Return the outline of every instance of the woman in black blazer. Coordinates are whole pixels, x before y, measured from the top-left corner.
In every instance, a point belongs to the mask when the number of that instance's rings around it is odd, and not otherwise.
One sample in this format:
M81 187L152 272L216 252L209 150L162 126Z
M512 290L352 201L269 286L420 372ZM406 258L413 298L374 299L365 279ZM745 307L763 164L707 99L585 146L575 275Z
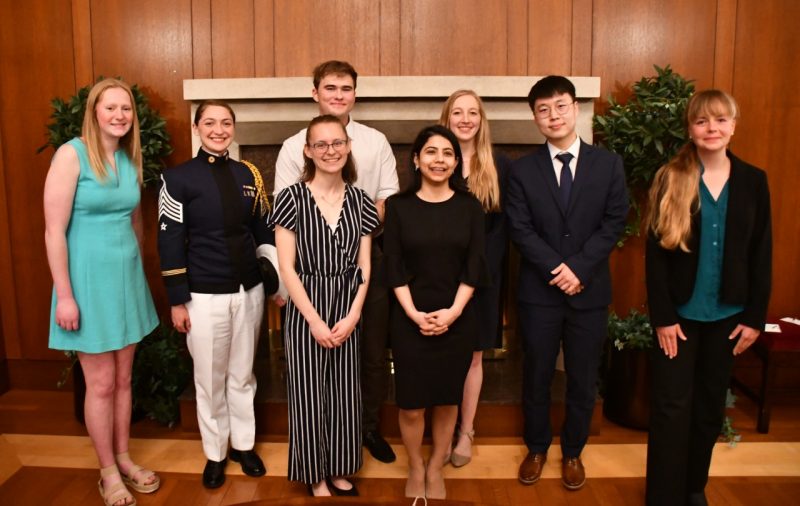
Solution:
M687 120L690 142L656 174L650 193L646 255L647 292L651 322L656 331L659 347L653 354L652 406L648 444L646 500L648 505L706 505L705 492L712 451L723 422L725 399L734 359L756 340L765 322L771 282L771 227L769 194L765 172L737 158L726 149L735 130L738 108L733 98L720 90L708 90L694 94L687 107Z

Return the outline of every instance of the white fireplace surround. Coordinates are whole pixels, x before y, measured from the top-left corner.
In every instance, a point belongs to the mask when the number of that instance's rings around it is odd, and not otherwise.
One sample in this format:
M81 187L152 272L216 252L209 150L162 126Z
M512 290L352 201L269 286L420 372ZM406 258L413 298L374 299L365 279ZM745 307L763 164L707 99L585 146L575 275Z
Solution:
M410 143L422 127L438 121L442 105L448 96L457 89L473 89L483 100L490 123L493 142L499 144L542 144L544 140L533 122L533 117L527 102L527 95L531 87L541 77L531 76L362 76L357 81L357 101L352 117L383 132L391 143ZM303 128L318 112L317 104L311 99L312 82L309 77L205 79L184 80L184 99L192 102L191 112L192 118L198 103L206 99L219 99L229 102L236 114L236 142L231 147L231 156L239 158L239 145L279 145L287 138ZM582 139L591 143L594 102L600 95L600 77L569 77L575 85L580 108L577 130ZM198 137L192 136L193 152L200 147Z

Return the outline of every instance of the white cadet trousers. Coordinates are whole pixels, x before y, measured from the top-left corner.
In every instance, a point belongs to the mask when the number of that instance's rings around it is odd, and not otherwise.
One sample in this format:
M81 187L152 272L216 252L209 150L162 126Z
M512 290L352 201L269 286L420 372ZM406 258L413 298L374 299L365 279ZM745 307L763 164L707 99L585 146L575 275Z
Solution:
M191 326L187 336L187 346L193 359L198 422L206 458L215 461L226 459L229 437L232 448L239 450L253 449L255 440L254 398L256 390L256 379L252 369L264 312L265 294L261 283L246 291L241 285L238 293L224 294L191 293L192 299L186 303Z

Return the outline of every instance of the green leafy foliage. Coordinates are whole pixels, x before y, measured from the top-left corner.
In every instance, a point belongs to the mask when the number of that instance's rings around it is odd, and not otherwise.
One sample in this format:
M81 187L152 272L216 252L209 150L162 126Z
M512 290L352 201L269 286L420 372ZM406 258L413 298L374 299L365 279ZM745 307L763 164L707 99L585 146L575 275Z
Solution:
M622 319L613 312L609 315L608 322L608 336L617 350L643 350L651 348L654 344L653 331L648 316L631 308L629 315Z
M671 158L687 140L684 118L687 103L694 91L693 82L672 71L669 65L663 68L654 65L657 75L643 78L632 86L633 96L624 104L617 102L613 97L609 97L609 108L605 114L594 116L593 123L594 129L599 138L598 144L613 152L618 153L623 159L633 212L625 231L625 236L638 235L641 218L641 201L657 170Z
M191 363L181 335L172 327L163 324L138 343L133 366L132 386L133 408L145 413L152 419L171 427L179 420L179 397L185 388L191 376Z
M720 439L728 443L731 448L735 447L737 443L741 441L742 436L738 432L733 425L733 418L729 416L726 416L723 422L720 435ZM732 392L730 388L726 391L726 409L734 408L737 397Z
M145 186L159 181L161 172L165 166L164 159L172 153L169 134L166 129L166 121L160 116L158 112L150 107L148 98L135 84L130 87L133 94L140 125L140 134L143 162L143 182ZM51 101L53 111L51 115L52 123L47 125L47 143L38 149L37 154L51 146L55 149L75 137L80 137L86 104L91 86L87 86L80 89L77 94L65 101L60 98L56 98ZM98 82L105 77L99 76Z
M69 379L71 375L75 365L78 361L77 352L73 351L64 351L64 353L67 357L69 362L67 366L62 370L60 378L56 385L59 389L65 386Z

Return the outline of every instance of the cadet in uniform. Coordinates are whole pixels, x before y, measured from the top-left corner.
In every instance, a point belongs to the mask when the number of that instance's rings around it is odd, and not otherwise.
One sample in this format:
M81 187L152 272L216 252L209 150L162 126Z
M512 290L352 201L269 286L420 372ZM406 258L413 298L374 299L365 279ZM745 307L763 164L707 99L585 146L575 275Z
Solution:
M217 101L203 101L196 112L192 131L201 138L202 146L196 158L163 173L159 204L159 248L163 277L171 306L172 321L178 331L187 332L187 344L193 359L198 419L205 454L208 460L203 475L203 484L208 488L217 488L224 483L229 441L231 459L241 463L243 471L250 476L263 476L267 470L254 450L255 426L253 401L256 388L253 363L264 310L265 294L275 293L278 283L276 267L260 257L271 258L276 265L274 238L265 221L268 205L260 174L252 164L239 162L228 157L228 149L234 137L235 116L228 103Z

